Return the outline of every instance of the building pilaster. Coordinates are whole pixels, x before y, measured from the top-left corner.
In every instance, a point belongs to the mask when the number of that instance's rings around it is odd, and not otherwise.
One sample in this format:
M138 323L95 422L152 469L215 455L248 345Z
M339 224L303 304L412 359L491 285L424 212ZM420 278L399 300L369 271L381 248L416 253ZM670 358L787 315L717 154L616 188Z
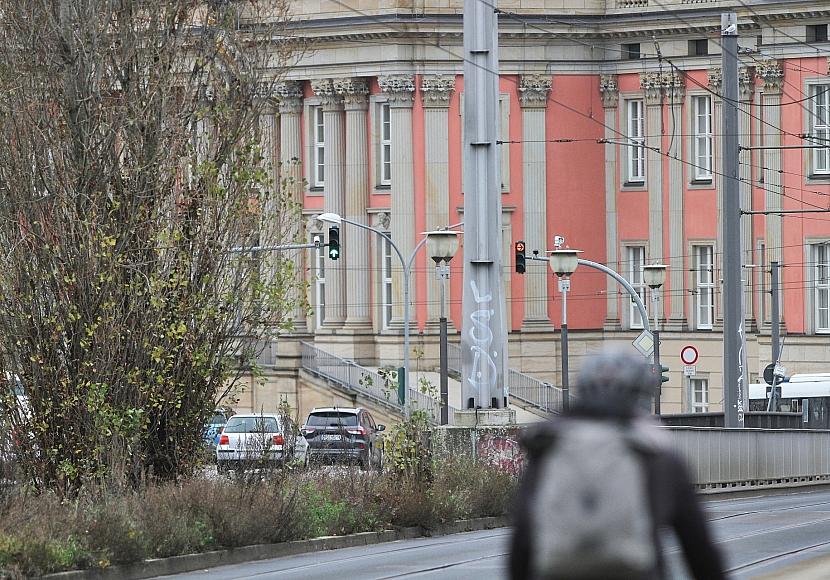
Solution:
M302 156L301 121L303 91L301 83L296 81L285 81L275 85L275 93L277 97L279 117L279 162L276 186L285 188L296 208L301 208L303 201L303 181L301 160ZM304 286L300 284L295 295L289 297L293 305L291 316L293 321L292 333L308 333L307 325L305 291ZM289 255L294 267L296 276L304 277L305 273L304 250L290 251ZM301 216L297 214L296 219L290 221L293 225L289 233L291 241L305 241L305 235Z
M739 115L739 125L740 141L745 145L751 145L752 127L752 111L755 88L755 74L754 69L747 67L741 67L739 74L739 97L741 104ZM754 164L752 160L753 151L746 151L739 169L739 188L742 210L752 210L752 168ZM743 275L745 282L744 304L745 330L750 331L756 328L753 310L753 278L755 273L752 269L743 268ZM742 264L746 265L753 264L753 221L751 216L746 216L741 221Z
M765 193L765 210L773 211L782 209L782 196L780 195L782 182L782 151L774 147L781 147L781 132L775 128L781 126L781 98L783 86L783 69L777 60L767 60L758 64L756 71L764 83L761 105L766 116L762 129L762 145L773 148L763 150L759 165L767 169L763 169ZM765 216L766 229L765 234L767 263L776 261L783 266L782 239L782 216L769 214ZM785 319L784 303L780 303L780 316L782 325ZM770 320L769 314L763 318Z
M367 127L368 99L368 87L364 78L347 78L334 80L335 92L342 97L345 110L346 147L345 152L345 217L358 223L367 223L367 208L369 192L368 172L369 166ZM369 231L355 227L346 227L341 230L341 244L346 250L340 255L346 270L346 318L344 329L370 332L372 327L369 298L371 285L369 273L370 269Z
M546 225L547 221L546 187L547 183L546 168L546 124L545 120L548 96L551 89L551 79L550 75L535 74L521 76L519 90L519 98L522 111L523 198L524 240L529 251L536 250L543 252L547 249ZM553 330L548 313L548 268L543 268L532 262L525 274L525 307L523 325L523 330Z
M321 100L323 114L325 159L324 160L324 208L326 212L332 212L343 216L345 211L345 179L343 98L335 92L334 84L331 79L312 80L312 89ZM325 280L326 302L326 311L323 327L327 329L341 328L346 319L345 268L344 260L327 260ZM345 228L341 227L341 235L345 234Z
M715 292L715 320L713 326L714 330L722 331L723 327L722 298L722 287L719 282L720 278L720 266L723 246L722 239L723 199L722 138L713 138L713 175L716 192L717 221L716 226L716 240L713 255L714 269L713 276L716 281ZM709 89L713 92L713 128L719 128L712 132L717 134L722 126L723 103L720 97L722 89L722 70L718 67L713 67L707 72Z
M682 156L683 140L678 135L682 134L682 106L685 95L685 81L683 76L674 71L663 76L664 91L670 107L670 117L677 126L671 128L671 134L676 136L670 140L668 152L669 156L669 213L668 217L669 239L668 263L669 286L667 290L671 292L669 316L663 330L680 331L687 329L687 320L685 315L686 297L686 271L684 257L686 253L685 248L684 207L684 185Z
M424 75L421 79L421 95L424 108L425 130L425 167L426 227L428 231L452 225L449 208L449 182L448 165L449 143L448 135L449 115L449 103L456 82L453 75ZM427 328L432 331L438 331L440 312L440 282L431 270L432 260L427 259ZM452 322L448 319L449 332L453 332Z
M663 186L662 155L658 152L662 151L662 110L663 96L662 77L657 73L641 73L640 78L640 85L645 94L646 114L646 142L647 184L649 195L649 238L647 262L663 261ZM663 300L658 302L658 317L663 318Z
M393 241L407 260L415 246L414 176L413 155L412 112L414 89L414 75L390 75L378 77L379 86L388 99L390 107L392 163L391 210L391 233ZM404 305L403 270L394 259L392 268L393 286L393 299L392 324L399 324L403 322ZM411 305L415 300L415 287L414 280L410 280L410 324L414 324L414 315Z
M607 261L615 270L619 270L619 250L618 227L617 198L617 146L613 141L617 136L616 130L617 126L619 94L616 75L601 75L599 88L603 102L605 131L604 135L606 142L604 146L605 162L605 205L606 227L606 249ZM604 325L605 330L619 330L621 326L618 297L619 293L618 284L613 278L607 276L606 294L606 317Z

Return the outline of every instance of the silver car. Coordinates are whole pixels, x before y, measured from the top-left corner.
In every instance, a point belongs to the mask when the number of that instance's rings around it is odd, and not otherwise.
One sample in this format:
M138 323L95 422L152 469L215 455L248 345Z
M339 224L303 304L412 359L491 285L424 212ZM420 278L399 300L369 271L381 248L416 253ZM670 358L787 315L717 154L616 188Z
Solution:
M308 443L299 435L295 425L276 414L238 414L229 418L220 436L216 451L217 468L219 472L225 472L231 469L238 470L248 467L265 467L281 465L287 461L296 460L306 463Z

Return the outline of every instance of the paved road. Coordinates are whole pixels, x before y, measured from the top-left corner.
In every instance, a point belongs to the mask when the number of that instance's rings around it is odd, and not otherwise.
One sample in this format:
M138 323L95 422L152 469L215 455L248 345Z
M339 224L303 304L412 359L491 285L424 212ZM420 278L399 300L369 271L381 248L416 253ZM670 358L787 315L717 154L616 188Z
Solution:
M305 580L384 580L397 578L443 580L504 580L508 530L500 529L434 538L427 538L303 555L225 567L166 578L226 580L249 578L272 580L300 579ZM705 504L717 539L724 551L733 578L742 579L770 573L803 559L830 553L830 491L709 501ZM686 578L674 538L667 538L665 548L672 565L672 578Z

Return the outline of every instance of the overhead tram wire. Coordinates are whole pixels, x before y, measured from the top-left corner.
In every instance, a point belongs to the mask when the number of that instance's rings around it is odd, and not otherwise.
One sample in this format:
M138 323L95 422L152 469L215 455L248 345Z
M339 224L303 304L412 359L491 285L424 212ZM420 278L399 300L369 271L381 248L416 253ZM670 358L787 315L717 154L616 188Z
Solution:
M629 137L615 128L609 126L593 116L578 110L552 97L548 97L551 101L572 112L584 117L618 135L626 141L630 141ZM361 10L354 8L339 0L331 0L337 4L353 12L376 22L397 32L408 32L405 30L401 30L390 24ZM693 163L672 155L657 148L642 144L641 147L651 150L660 155L694 168L702 168ZM432 45L464 62L469 62L479 68L493 74L499 75L498 71L491 70L468 59L464 56L439 45ZM826 209L788 195L783 191L777 192L760 186L760 189L818 209ZM712 94L717 95L712 90L699 83L694 82ZM739 181L758 187L750 181L738 179ZM668 59L663 58L673 67L682 72ZM723 176L723 174L712 169L713 175ZM778 131L785 132L780 128L767 124ZM477 0L486 4L486 0ZM782 190L787 188L782 184ZM515 85L515 80L511 79ZM764 121L756 117L756 119Z

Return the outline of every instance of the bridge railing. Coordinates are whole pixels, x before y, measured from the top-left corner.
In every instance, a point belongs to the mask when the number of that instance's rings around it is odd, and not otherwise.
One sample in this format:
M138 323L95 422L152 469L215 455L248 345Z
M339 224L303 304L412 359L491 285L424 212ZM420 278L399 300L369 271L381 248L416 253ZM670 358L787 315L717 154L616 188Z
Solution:
M403 413L403 407L398 400L397 382L389 377L371 369L359 365L355 362L325 351L308 342L302 342L302 365L307 371L336 383L344 389L352 391L377 402L391 407L397 411ZM440 418L440 402L430 395L410 386L407 393L407 398L412 409L426 410L435 424ZM454 407L449 407L449 424L453 424Z
M830 481L830 431L807 430L698 428L692 427L665 427L673 448L686 459L693 482L700 488L706 490L723 490L741 488L785 487Z
M507 378L509 389L509 396L549 413L560 413L562 409L562 390L557 387L514 369L509 369ZM461 374L461 349L459 345L451 343L448 346L448 367L450 371Z

